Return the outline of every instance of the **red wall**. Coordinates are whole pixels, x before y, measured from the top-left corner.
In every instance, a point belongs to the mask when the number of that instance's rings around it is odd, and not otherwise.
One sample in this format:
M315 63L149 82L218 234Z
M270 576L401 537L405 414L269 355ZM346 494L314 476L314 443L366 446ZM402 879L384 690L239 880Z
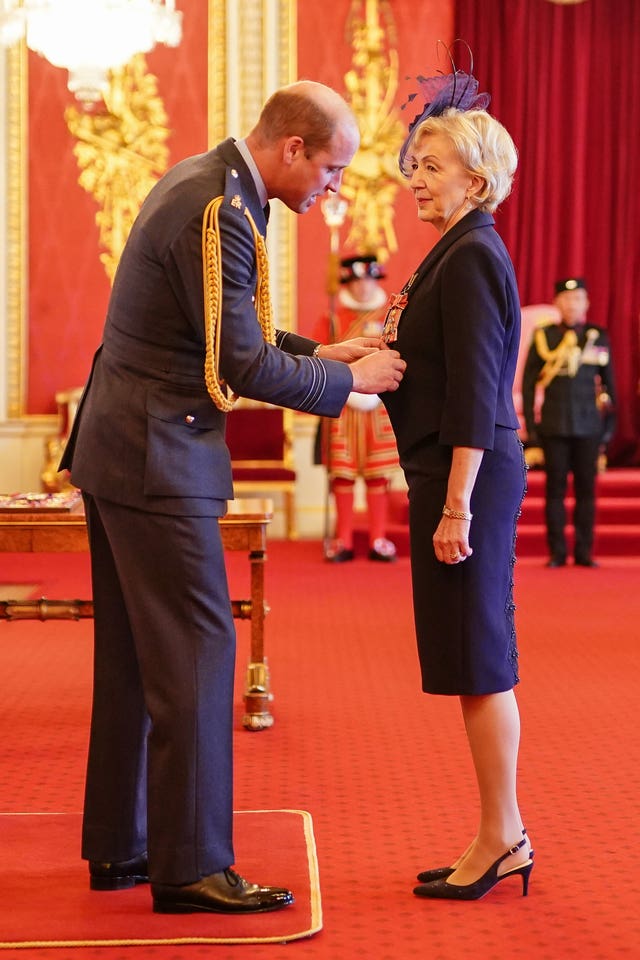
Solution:
M63 111L76 101L67 89L67 71L52 67L45 59L29 52L28 192L29 196L28 383L25 412L35 414L55 412L55 391L84 384L93 354L100 341L110 286L99 256L99 240L95 217L98 208L94 198L78 185L79 168L73 154L74 140L66 125ZM170 120L170 165L187 155L207 150L207 0L179 0L177 7L183 10L183 41L175 50L160 46L147 55L148 70L158 78L158 89Z
M440 67L447 70L436 58L437 40L451 42L453 35L454 0L390 0L389 4L396 27L400 82L396 104L398 108L417 87L405 78L428 73ZM345 27L352 0L332 0L329 17L326 4L305 2L298 5L298 76L324 82L345 94L344 75L352 67L350 39L345 37ZM317 318L327 311L326 285L329 249L329 234L318 205L307 214L298 218L298 331L310 335ZM412 196L401 187L396 199L394 223L399 249L386 264L387 278L384 285L389 292L397 292L439 236L433 229L418 222ZM406 113L411 120L416 111L408 108L399 114L404 123ZM347 225L342 230L341 241L346 239Z

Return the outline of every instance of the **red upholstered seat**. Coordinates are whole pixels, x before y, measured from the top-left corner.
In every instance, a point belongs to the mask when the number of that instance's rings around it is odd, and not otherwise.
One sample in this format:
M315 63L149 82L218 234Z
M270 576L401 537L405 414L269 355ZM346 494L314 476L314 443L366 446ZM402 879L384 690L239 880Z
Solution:
M295 495L296 473L293 460L291 432L292 428L292 412L279 407L250 401L242 401L228 414L226 440L231 454L234 488L237 496L255 495L259 492L283 494L287 537L292 538L296 537L295 508Z

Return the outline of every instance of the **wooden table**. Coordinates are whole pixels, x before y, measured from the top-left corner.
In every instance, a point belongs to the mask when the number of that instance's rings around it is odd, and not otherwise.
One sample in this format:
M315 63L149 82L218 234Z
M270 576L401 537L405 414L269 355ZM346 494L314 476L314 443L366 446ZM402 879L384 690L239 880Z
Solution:
M247 552L250 566L250 600L232 600L233 617L250 620L251 648L246 678L244 727L254 731L271 727L274 720L268 708L272 699L269 675L264 650L264 624L267 608L264 598L264 565L266 558L266 530L273 517L273 505L270 499L238 499L228 502L228 512L219 522L223 545L226 550ZM71 512L48 512L45 508L0 511L0 552L82 552L88 550L88 539L82 501ZM0 619L77 619L94 616L92 600L53 600L42 598L28 601L0 601Z

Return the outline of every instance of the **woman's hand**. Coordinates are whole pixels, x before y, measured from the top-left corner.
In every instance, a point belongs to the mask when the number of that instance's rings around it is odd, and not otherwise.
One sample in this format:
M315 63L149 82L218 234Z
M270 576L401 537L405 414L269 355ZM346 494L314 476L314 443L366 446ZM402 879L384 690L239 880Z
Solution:
M464 560L474 552L469 544L470 520L453 519L443 515L433 537L433 543L436 556L439 561L449 565L456 565Z
M438 560L446 564L453 565L464 561L473 551L469 544L469 535L472 516L470 509L471 495L484 453L484 449L457 446L453 446L452 456L443 515L433 536L434 551Z

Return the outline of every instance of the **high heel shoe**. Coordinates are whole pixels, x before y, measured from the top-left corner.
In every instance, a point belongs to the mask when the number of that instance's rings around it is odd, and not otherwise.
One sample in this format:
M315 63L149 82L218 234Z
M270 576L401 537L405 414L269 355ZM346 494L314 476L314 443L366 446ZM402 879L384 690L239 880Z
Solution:
M434 881L448 878L457 868L449 866L451 867L432 868L422 872L417 875L417 880L421 883L430 883Z
M438 880L447 878L455 871L456 867L449 866L447 867L433 868L422 872L417 875L417 880L421 883L429 883ZM526 836L526 828L522 828L522 833L523 837ZM532 849L529 856L532 860L534 853Z
M431 882L421 884L413 889L414 894L420 897L459 900L477 900L484 896L499 882L507 877L518 875L522 877L523 897L527 897L529 877L534 864L531 857L525 862L509 870L502 874L498 874L498 868L507 858L518 852L526 844L526 836L521 841L510 848L507 852L497 859L479 879L469 885L458 885L449 883L446 879L437 879Z

